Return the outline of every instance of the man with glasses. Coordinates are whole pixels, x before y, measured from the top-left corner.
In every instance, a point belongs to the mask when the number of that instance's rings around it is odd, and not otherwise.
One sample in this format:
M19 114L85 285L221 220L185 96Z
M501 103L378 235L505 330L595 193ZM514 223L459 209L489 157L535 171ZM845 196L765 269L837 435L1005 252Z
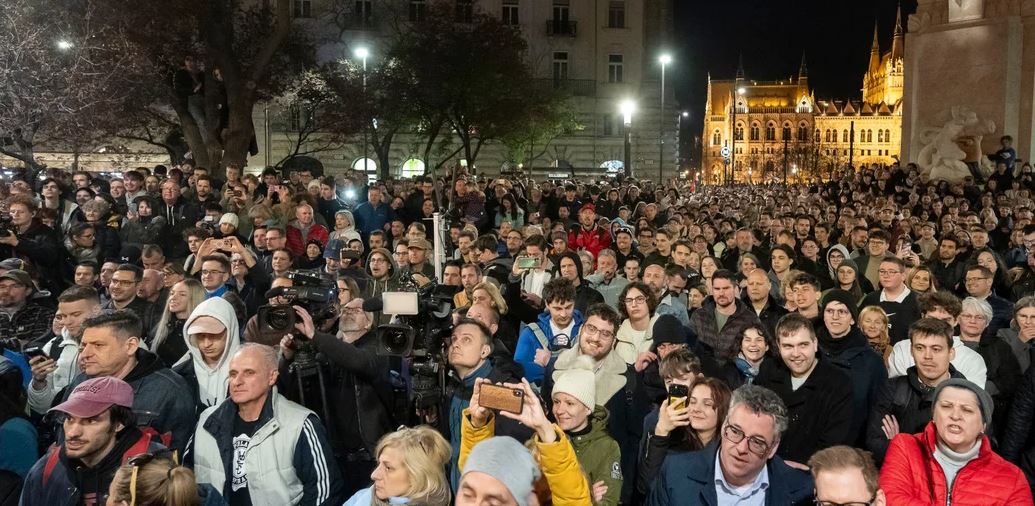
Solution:
M638 240L636 247L636 251L640 254L640 258L644 258L654 252L655 248L654 243L654 229L650 227L639 229L637 236Z
M144 432L137 428L134 411L134 392L131 386L121 379L105 376L84 381L74 388L66 400L48 412L56 415L62 425L64 441L51 447L45 455L37 461L26 477L20 503L26 505L64 504L83 505L102 505L108 501L109 486L117 470L125 463L132 465L141 456L169 455L169 451L152 432Z
M638 399L636 394L639 389L638 375L632 365L627 364L614 350L617 342L616 335L621 322L618 312L609 305L597 303L588 308L585 321L578 332L578 347L562 351L555 363L548 367L544 379L542 393L550 411L552 384L565 372L576 368L580 356L586 356L592 359L594 365L596 403L608 409L608 432L618 443L621 449L622 476L635 476L639 442L642 434L643 421L649 410L649 403L644 399ZM628 503L635 484L634 478L623 481L623 502Z
M789 418L793 421L782 438L778 454L792 466L804 468L804 463L818 450L835 445L853 443L857 436L852 430L856 427L853 421L852 388L849 375L818 353L818 340L811 321L801 314L791 313L781 318L776 329L776 343L783 367L779 367L775 361L764 362L754 384L770 389L780 396L787 408Z
M815 501L817 506L883 506L887 504L884 492L879 487L879 473L869 452L846 446L837 446L818 451L808 462L815 484Z
M994 335L1001 329L1009 327L1010 321L1012 317L1013 307L1012 303L992 293L994 274L986 267L977 264L967 267L964 276L964 282L967 294L974 298L987 302L993 310L993 318L987 322L989 334Z
M268 254L262 258L262 267L265 272L273 272L272 267L272 251L286 248L287 238L285 230L279 226L271 226L266 231L265 239L266 241L266 250Z
M887 370L882 356L878 355L870 346L867 338L857 325L859 317L854 298L850 292L834 288L823 295L821 312L823 325L816 329L817 336L822 359L827 361L847 373L851 380L852 394L852 426L850 443L860 446L865 436L865 421L874 398L888 376Z
M726 419L721 428L721 438L717 446L710 446L700 451L671 454L666 458L658 474L647 504L651 506L665 506L681 504L705 504L716 505L739 504L761 505L765 504L780 505L802 504L813 498L814 484L812 478L806 473L788 466L776 453L788 424L787 408L779 397L768 389L749 384L738 388L732 395Z
M888 316L890 342L894 344L908 339L908 327L910 323L920 318L920 310L916 295L905 284L906 274L906 267L904 262L896 257L889 257L881 260L878 273L882 290L872 292L864 297L859 307L864 308L868 306L880 306Z
M885 258L893 255L888 251L890 238L889 234L881 229L876 229L869 233L865 253L858 255L854 260L859 268L859 274L864 276L874 286L879 286L879 270L880 262Z
M144 299L138 296L138 289L143 277L143 269L135 265L123 263L118 266L112 276L109 286L110 299L103 304L101 309L106 311L123 310L132 310L140 319L146 336L153 326L151 304Z

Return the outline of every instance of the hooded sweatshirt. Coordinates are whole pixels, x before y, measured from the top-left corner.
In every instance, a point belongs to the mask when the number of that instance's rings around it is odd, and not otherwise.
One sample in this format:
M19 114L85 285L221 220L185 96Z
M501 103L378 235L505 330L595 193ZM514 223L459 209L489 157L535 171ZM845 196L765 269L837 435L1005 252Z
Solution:
M354 239L357 240L361 240L360 234L355 228L355 219L351 212L347 210L340 210L335 214L345 214L347 223L346 228L333 230L330 234L330 239L339 239L345 244Z
M199 400L201 404L211 407L223 401L227 396L229 381L229 360L240 347L240 334L235 312L232 305L222 298L214 297L206 300L197 306L185 322L183 336L189 351L177 366L191 360L198 389ZM188 333L192 323L201 316L208 316L213 317L220 321L226 329L226 344L223 354L215 365L207 365L198 347Z

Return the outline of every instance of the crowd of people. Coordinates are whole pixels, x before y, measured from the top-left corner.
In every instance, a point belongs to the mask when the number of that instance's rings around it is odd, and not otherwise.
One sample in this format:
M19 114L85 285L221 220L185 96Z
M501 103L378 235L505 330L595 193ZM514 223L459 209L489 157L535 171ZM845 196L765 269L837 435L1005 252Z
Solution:
M1032 504L1035 479L1035 188L1031 165L1003 156L994 175L957 184L923 181L915 164L838 171L827 181L804 185L694 187L690 182L606 178L564 181L477 177L459 168L448 176L368 182L364 174L325 175L269 168L256 175L230 165L217 176L189 162L106 175L52 169L36 178L18 174L0 186L0 505L385 505L781 505ZM383 294L432 288L446 332L415 328L422 354L389 353L379 326L412 322L382 307Z

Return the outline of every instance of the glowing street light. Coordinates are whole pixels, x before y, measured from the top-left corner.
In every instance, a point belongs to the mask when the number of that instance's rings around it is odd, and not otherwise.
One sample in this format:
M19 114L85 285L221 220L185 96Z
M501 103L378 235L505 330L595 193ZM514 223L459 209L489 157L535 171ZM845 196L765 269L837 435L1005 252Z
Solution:
M367 72L367 60L370 54L369 49L365 46L359 46L354 49L354 55L362 60L362 87L364 99L366 98ZM365 124L364 129L364 144L363 149L364 153L363 164L363 171L367 173L369 159L368 148L369 124Z
M56 42L56 45L59 50L66 51L71 49L75 46L72 42L66 39L61 39Z
M626 99L619 103L619 110L623 116L625 133L624 146L624 159L623 164L624 172L626 177L631 177L632 173L631 162L631 129L632 117L636 109L636 105L634 101L630 99Z

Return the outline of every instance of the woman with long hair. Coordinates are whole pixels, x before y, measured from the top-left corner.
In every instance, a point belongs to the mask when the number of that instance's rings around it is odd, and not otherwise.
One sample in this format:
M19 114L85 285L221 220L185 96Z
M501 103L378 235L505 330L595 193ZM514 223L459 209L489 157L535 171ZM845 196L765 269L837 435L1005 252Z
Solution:
M189 351L183 336L184 323L197 306L203 302L206 296L204 288L198 280L191 278L187 278L175 284L170 290L166 305L158 322L152 330L152 337L147 347L162 359L165 364L171 366L181 359Z
M167 224L165 217L160 214L155 216L154 211L159 206L153 197L144 194L133 199L132 203L136 205L136 212L128 212L122 223L119 233L123 245L134 245L140 247L147 244L157 244Z
M445 466L449 461L452 451L447 441L434 428L424 425L413 428L404 428L381 437L374 452L377 465L371 475L372 485L358 492L345 502L345 506L381 506L405 504L416 506L448 506L451 502L450 486L445 473Z
M499 207L495 217L495 226L499 227L502 221L510 221L514 227L524 227L525 219L524 212L518 205L516 200L512 194L508 193L502 196L499 203Z
M859 326L863 333L867 337L870 347L883 358L885 364L887 364L892 350L888 329L889 325L889 317L880 306L867 306L860 311L859 316Z
M907 277L907 285L911 291L915 292L919 295L932 292L937 291L937 280L931 268L927 266L920 266L911 269Z

